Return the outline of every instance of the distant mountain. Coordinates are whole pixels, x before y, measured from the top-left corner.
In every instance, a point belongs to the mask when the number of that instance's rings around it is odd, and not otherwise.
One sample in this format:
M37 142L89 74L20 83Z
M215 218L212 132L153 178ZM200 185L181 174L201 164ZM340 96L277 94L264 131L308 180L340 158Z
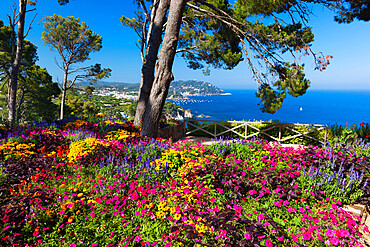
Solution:
M202 81L196 80L190 80L184 81L181 80L177 81L173 81L170 86L169 91L169 95L173 95L175 98L179 93L183 96L205 95L216 95L223 94L227 93L222 89L218 88L210 83Z
M105 82L101 81L93 85L96 89L109 88L115 88L120 91L139 91L140 85L139 83L132 83L114 82Z
M214 95L225 94L225 91L207 82L196 80L189 80L185 81L179 80L177 81L173 81L170 86L168 96L171 98L178 98L190 96L201 95ZM122 92L129 92L131 93L139 91L140 83L132 83L110 82L99 82L93 85L97 90L102 89L106 89L108 88L112 90L116 90Z

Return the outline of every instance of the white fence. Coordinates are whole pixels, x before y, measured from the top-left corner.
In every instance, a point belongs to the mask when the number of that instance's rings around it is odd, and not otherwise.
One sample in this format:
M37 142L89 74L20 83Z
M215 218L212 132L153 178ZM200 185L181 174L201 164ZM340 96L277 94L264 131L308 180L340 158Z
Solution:
M267 136L273 140L283 143L289 140L299 137L305 137L316 141L322 143L320 144L326 145L327 137L327 125L317 124L298 124L282 123L260 122L232 121L199 120L186 119L184 121L186 126L195 128L190 131L186 132L186 136L197 131L201 131L215 138L222 136L229 132L237 135L243 138L247 139L257 135L263 135ZM321 131L325 129L324 141L320 140L308 135L308 134ZM286 129L296 134L288 137L282 138L282 130ZM309 130L305 132L301 132L294 129L294 126L303 126L308 127ZM278 129L278 136L273 136L270 131L274 129ZM261 129L256 127L256 125L272 125L269 127ZM235 131L240 128L244 128L244 134ZM237 124L233 127L225 126L225 123ZM252 128L253 133L248 135L248 128ZM211 133L208 128L211 127L213 131ZM202 126L198 125L202 124Z

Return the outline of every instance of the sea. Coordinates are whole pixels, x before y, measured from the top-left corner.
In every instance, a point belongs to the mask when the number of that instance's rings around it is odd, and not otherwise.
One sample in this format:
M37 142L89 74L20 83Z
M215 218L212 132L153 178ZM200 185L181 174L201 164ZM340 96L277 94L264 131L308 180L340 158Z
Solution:
M190 109L192 113L197 119L218 120L255 120L259 121L276 120L287 123L320 124L355 125L359 126L362 122L370 123L370 90L366 91L337 91L315 90L308 90L305 95L297 97L287 96L283 103L282 109L277 110L276 114L262 113L258 104L261 100L255 96L256 90L224 90L231 95L192 96L187 99L176 99L170 100L185 109Z

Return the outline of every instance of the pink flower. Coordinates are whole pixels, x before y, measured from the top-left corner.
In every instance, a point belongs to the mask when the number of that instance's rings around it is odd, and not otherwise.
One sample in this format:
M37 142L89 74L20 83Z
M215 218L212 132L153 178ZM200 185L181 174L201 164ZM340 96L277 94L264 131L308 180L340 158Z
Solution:
M289 207L287 210L287 212L292 213L293 211L292 207Z
M300 213L304 213L305 211L305 209L304 208L300 208L299 211Z
M135 241L140 241L141 237L140 236L136 236L134 240Z
M340 235L339 233L340 237L347 237L351 234L346 230L342 229L340 231Z
M251 236L249 232L245 233L247 234L244 234L245 239L249 240L250 238L251 240Z
M335 230L331 229L329 229L326 231L326 235L329 237L333 237L335 234Z
M284 201L283 205L287 207L289 205L289 201L285 200L287 201Z
M11 227L9 226L5 226L7 227L3 228L3 231L7 230L7 229Z
M273 247L273 245L270 239L267 238L265 241L265 245L268 247Z
M266 217L262 214L259 214L258 217L259 220L261 220L265 218Z
M215 198L211 198L210 200L212 203L215 202Z
M293 235L295 234L291 235L293 241L296 242L298 241L298 239L297 235Z
M303 239L308 240L309 240L313 237L312 236L310 233L306 232L302 234L303 238Z
M330 238L329 240L332 245L338 245L339 244L339 240L336 238Z
M299 185L298 184L294 184L293 188L298 189L299 187Z
M253 195L258 193L254 190L250 190L248 193L250 194L248 195Z
M90 246L93 247L98 246L98 243L94 243Z
M280 236L282 237L277 237L278 241L283 241L284 239L284 235Z

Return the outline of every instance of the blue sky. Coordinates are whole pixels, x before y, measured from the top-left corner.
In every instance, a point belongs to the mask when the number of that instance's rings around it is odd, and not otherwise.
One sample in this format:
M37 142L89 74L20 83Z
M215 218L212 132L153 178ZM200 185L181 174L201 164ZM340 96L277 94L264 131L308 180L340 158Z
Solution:
M121 25L119 18L123 15L130 17L134 16L134 0L109 0L105 1L89 0L72 0L68 5L59 6L56 0L37 0L36 11L29 13L26 17L28 21L37 13L35 21L32 25L32 29L27 39L38 46L39 65L46 68L53 77L54 81L62 81L62 71L56 66L54 58L58 58L56 53L51 51L41 40L41 36L43 29L41 19L45 16L56 14L64 16L74 16L80 18L80 21L86 22L91 29L103 37L103 48L98 52L91 55L91 60L87 64L101 63L103 67L108 67L112 69L112 75L107 81L131 82L136 83L140 81L141 61L139 51L135 44L138 38L132 30ZM339 24L333 21L334 13L316 6L313 10L315 16L311 16L309 23L313 28L315 39L312 48L316 51L321 51L334 57L329 66L324 72L314 71L313 57L305 58L306 67L305 72L307 76L311 81L311 90L317 89L370 90L370 50L368 46L370 38L370 23L356 21L350 24ZM219 87L226 89L255 89L257 84L253 80L249 68L245 62L241 62L235 69L228 71L217 69L213 69L210 76L204 76L201 71L189 70L180 56L176 56L173 72L176 80L198 79L210 82ZM7 24L7 14L10 14L13 0L1 0L0 18Z

